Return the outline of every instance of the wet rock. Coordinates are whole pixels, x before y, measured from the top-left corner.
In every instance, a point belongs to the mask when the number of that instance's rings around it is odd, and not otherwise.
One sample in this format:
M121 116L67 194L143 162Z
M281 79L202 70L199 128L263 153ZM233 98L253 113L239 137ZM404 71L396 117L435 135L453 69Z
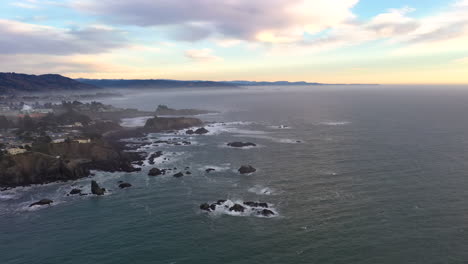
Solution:
M256 169L250 165L244 165L242 166L238 169L239 173L243 174L247 174L251 173L256 172Z
M190 129L191 130L187 130L186 133L186 134L190 135L193 135L195 132L194 131Z
M275 215L276 214L272 211L267 209L263 209L263 210L257 212L257 214L259 214L263 216L268 217Z
M230 209L229 207L229 211L242 212L244 212L245 208L245 207L239 204L237 204L233 205Z
M211 210L214 211L216 210L216 206L218 205L214 204L211 204L210 207Z
M53 203L53 201L49 199L43 199L39 201L31 204L29 207L35 206L38 205L42 206L45 205L51 205L49 204Z
M179 178L184 176L185 175L181 172L174 174L173 177Z
M215 169L211 168L209 168L205 170L207 174L208 173L215 171Z
M200 209L206 211L210 211L210 205L207 203L202 204L200 205Z
M263 202L252 202L248 201L250 202L245 202L242 204L252 207L257 207L268 208L268 204Z
M215 203L218 205L221 205L227 201L225 200L219 200Z
M69 194L73 195L80 194L81 194L82 190L80 189L72 189Z
M151 176L158 176L163 174L163 171L157 168L153 168L149 171L148 175Z
M248 147L253 147L257 146L256 144L249 142L233 142L226 144L231 147L239 148Z
M186 174L187 175L191 175L192 173L190 171L186 171L185 175Z
M91 183L91 190L92 194L97 195L104 195L105 191L105 189L100 187L97 182L93 180Z
M209 131L203 127L201 128L200 128L194 131L195 134L200 135L206 134L210 132Z
M124 189L124 188L128 188L132 186L130 183L121 183L120 185L119 183L119 188Z

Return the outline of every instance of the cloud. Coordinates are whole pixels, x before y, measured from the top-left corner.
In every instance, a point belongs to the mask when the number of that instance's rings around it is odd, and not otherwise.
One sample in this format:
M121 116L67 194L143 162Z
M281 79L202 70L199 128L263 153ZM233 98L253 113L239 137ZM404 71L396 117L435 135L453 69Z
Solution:
M223 59L212 54L212 50L210 49L190 49L192 50L187 50L185 51L185 55L186 57L195 61L202 62L213 62L222 60Z
M125 45L126 40L121 31L102 26L90 26L85 28L71 29L63 29L47 26L29 24L11 20L0 19L0 35L3 39L0 43L0 54L50 54L59 55L83 53L100 53Z
M224 1L216 0L128 0L102 0L98 1L84 0L74 0L71 5L78 10L103 17L112 23L117 23L147 27L151 26L162 27L170 26L177 27L179 31L187 33L195 28L194 36L187 35L187 40L197 40L206 38L212 34L220 35L224 38L265 42L291 42L300 40L305 32L313 34L334 26L354 17L350 9L358 3L358 0L231 0Z

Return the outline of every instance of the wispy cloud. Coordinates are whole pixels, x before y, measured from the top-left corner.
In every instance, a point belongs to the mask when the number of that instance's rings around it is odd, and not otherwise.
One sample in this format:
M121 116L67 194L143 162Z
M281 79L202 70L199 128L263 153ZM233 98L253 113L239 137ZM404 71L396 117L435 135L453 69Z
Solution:
M184 54L188 58L195 61L202 62L213 62L220 61L223 59L220 57L216 56L211 53L214 52L210 49L192 49L190 50L186 50Z
M91 26L83 28L69 29L64 29L47 26L43 26L10 20L0 19L0 34L2 37L0 44L0 54L48 54L59 55L83 53L98 53L107 51L110 49L120 47L126 45L126 39L120 31L112 29L108 27L96 26Z

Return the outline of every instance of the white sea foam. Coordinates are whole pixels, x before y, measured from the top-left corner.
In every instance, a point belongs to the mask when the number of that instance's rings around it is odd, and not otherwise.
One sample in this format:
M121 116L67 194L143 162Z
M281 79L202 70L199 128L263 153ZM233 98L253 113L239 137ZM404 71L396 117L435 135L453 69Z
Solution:
M274 208L268 202L268 208L259 207L255 207L249 206L244 204L244 201L240 200L226 200L225 202L220 204L221 205L216 205L215 210L210 211L209 214L213 216L220 216L224 215L235 216L252 217L269 218L278 217L279 215L278 211ZM244 212L231 211L230 208L236 204L242 205L245 208ZM274 215L268 216L263 216L260 211L266 209L274 213Z
M253 187L248 189L249 192L254 193L258 195L272 195L274 192L274 190L268 187L260 186L261 185L257 185Z
M204 166L199 168L198 170L202 171L206 171L208 169L213 169L215 170L209 173L223 172L228 171L231 169L230 164L224 164L220 166L208 165Z
M321 125L332 126L342 126L351 124L351 122L347 121L328 121L326 122L322 122L318 123Z

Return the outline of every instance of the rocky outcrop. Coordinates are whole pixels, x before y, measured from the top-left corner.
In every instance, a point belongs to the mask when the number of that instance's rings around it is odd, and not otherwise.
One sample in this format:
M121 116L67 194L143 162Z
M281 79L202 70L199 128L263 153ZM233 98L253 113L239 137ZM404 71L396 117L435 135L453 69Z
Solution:
M203 126L202 128L198 128L198 129L194 131L195 134L200 135L206 134L210 132L205 128Z
M53 203L53 201L49 199L43 199L39 201L31 204L29 207L37 206L37 205L41 206L45 205L49 205Z
M105 191L106 191L105 188L101 188L96 181L93 180L91 183L91 190L92 194L97 195L104 195Z
M146 132L153 132L153 133L172 130L179 130L201 125L204 123L200 119L194 118L179 117L177 118L164 118L155 116L154 118L148 119L143 129Z
M250 165L245 165L241 166L238 170L240 174L248 174L256 172L256 169Z
M268 208L268 204L263 202L244 202L243 204L248 206L255 207L259 207Z
M208 168L204 171L207 173L213 172L216 170L212 168Z
M257 145L253 143L249 142L233 142L226 144L231 147L239 148L248 147L256 147Z

